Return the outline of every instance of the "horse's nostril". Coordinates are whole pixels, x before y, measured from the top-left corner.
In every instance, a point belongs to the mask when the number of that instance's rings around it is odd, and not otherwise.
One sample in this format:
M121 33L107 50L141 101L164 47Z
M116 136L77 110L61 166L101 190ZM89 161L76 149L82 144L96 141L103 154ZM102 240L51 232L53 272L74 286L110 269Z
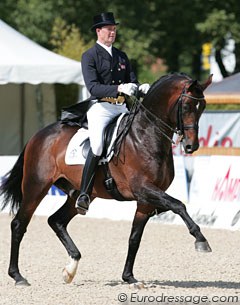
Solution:
M194 145L190 144L187 144L185 147L185 152L188 153L192 153L198 149L199 148L199 144L192 144Z
M191 153L192 151L192 145L186 145L186 149L185 147L186 151L186 152Z

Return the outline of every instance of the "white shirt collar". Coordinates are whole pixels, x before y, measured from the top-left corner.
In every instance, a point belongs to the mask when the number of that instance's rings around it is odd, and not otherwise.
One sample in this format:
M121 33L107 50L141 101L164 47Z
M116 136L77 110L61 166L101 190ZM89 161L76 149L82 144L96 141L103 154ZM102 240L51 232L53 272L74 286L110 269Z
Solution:
M97 43L101 46L112 56L112 45L108 47L108 46L105 45L97 40Z

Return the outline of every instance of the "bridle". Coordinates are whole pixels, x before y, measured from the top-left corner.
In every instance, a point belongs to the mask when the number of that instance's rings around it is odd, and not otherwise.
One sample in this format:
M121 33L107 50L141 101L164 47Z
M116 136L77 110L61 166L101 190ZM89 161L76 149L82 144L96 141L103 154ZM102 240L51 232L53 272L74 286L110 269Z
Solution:
M142 112L147 120L150 124L154 124L157 129L157 131L170 141L173 144L177 144L183 140L184 136L184 130L194 129L198 130L198 123L192 124L184 125L182 117L183 109L182 111L183 105L183 96L191 99L200 101L205 99L204 96L199 97L195 97L186 93L186 88L184 87L180 95L172 107L172 112L176 106L178 107L177 112L177 127L173 128L163 120L150 111L136 96L132 96L128 97L132 104L131 108L124 127L117 136L114 142L112 149L109 153L109 155L113 149L115 156L118 156L123 138L126 136L138 110L142 108L143 112ZM176 142L171 139L168 135L168 130L178 135L178 138Z
M177 128L178 132L180 132L182 136L184 135L184 131L187 130L192 129L196 131L198 131L199 125L198 127L198 122L196 122L193 124L184 124L183 119L183 97L186 97L196 101L204 100L206 98L203 96L199 97L195 97L186 93L186 89L185 86L180 96L177 101L178 108L177 113Z
M167 134L167 129L174 133L178 135L178 139L177 142L181 142L183 140L184 136L184 131L186 130L193 129L197 131L198 131L198 122L193 124L184 124L183 119L183 97L186 97L196 101L200 101L205 99L204 95L200 97L195 97L186 93L186 87L184 87L180 95L177 100L174 104L173 108L174 110L177 105L177 126L175 129L173 128L163 120L157 116L149 110L148 110L144 104L138 101L139 108L142 108L145 115L145 117L150 123L155 125L160 133L169 140L172 144L176 144ZM150 118L146 115L148 114L151 118ZM153 124L155 120L156 124Z

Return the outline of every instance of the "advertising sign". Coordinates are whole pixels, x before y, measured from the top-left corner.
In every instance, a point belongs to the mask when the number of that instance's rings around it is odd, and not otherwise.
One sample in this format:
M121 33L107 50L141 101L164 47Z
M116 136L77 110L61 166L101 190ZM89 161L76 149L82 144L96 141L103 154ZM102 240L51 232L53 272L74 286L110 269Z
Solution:
M240 112L206 112L201 116L199 124L199 140L200 146L205 147L219 146L220 147L240 147L240 132L239 134L240 126Z
M190 208L195 210L194 214L192 214L193 218L201 220L199 224L210 225L216 227L236 229L240 227L240 156L210 156L206 157L195 157L194 164L194 172L190 186L189 203Z

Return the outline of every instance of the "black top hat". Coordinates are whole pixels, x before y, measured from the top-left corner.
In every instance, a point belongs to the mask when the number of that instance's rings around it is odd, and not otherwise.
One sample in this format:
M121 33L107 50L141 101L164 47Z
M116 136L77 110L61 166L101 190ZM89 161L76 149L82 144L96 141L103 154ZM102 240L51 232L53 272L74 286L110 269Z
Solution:
M94 16L93 21L94 24L93 25L91 28L92 32L93 31L97 28L100 28L106 25L117 25L120 23L115 22L114 16L112 12L105 12L107 13L102 13L98 15Z

